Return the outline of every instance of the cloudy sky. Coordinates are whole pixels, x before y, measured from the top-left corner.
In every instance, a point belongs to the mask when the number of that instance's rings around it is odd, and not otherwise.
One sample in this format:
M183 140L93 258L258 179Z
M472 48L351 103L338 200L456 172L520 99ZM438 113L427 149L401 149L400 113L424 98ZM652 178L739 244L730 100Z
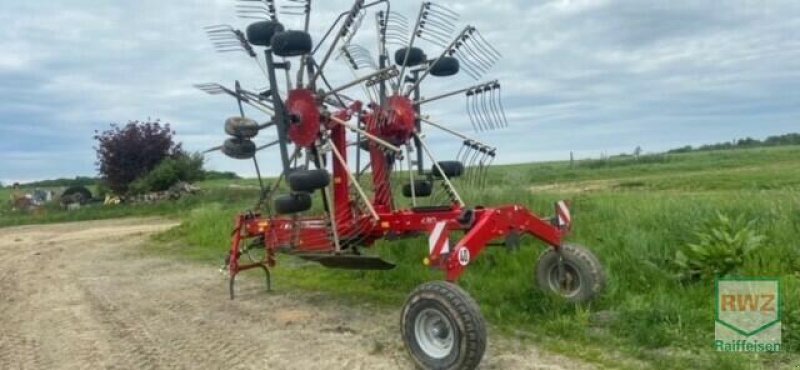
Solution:
M504 56L484 79L499 78L510 128L479 134L473 132L461 96L428 105L426 111L442 123L476 136L500 148L498 163L566 159L572 149L580 158L631 151L638 145L651 152L689 144L700 144L750 136L758 137L800 130L800 2L795 0L743 1L617 1L443 0L436 2L460 13L459 23L475 25ZM233 100L218 96L208 96L192 87L193 83L242 81L247 88L265 87L265 80L253 63L241 54L215 54L201 27L224 23L244 28L247 23L234 17L235 0L173 0L107 1L93 0L15 1L0 1L0 182L96 174L92 132L107 128L110 123L155 118L171 123L187 150L203 150L223 142L222 121L236 112ZM318 37L339 12L350 8L351 1L313 1L312 35ZM440 158L454 157L460 143L441 132L427 131L428 138ZM475 83L466 75L444 80L429 79L423 88L424 96ZM209 168L252 174L250 162L235 161L214 153L208 156ZM372 49L374 17L369 13L357 40ZM335 61L328 72L335 85L346 82L350 75ZM417 12L418 2L395 1L392 9L411 17ZM271 174L277 170L277 152L266 151L259 156ZM281 19L290 29L302 26L298 17L285 16ZM422 43L429 54L438 54L437 46ZM257 140L269 142L271 132ZM268 118L251 111L259 121Z

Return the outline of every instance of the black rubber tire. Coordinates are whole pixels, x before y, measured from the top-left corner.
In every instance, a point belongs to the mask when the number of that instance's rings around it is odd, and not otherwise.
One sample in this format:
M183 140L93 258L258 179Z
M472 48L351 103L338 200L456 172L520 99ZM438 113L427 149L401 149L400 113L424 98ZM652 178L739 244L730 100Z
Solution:
M446 77L456 75L460 70L460 63L458 59L454 57L445 56L439 59L438 62L434 61L431 62L432 66L430 70L430 74L434 76L441 77Z
M330 175L325 169L315 169L313 170L295 170L289 173L287 180L289 186L293 191L300 192L312 192L330 185Z
M433 186L432 182L427 180L414 180L414 196L419 197L427 197L432 194ZM412 191L411 183L407 183L403 185L402 192L403 196L408 197L412 197Z
M406 62L407 67L415 66L423 63L427 60L427 56L421 48L411 47L409 52L408 59ZM402 65L405 60L406 56L405 57L407 48L400 48L395 53L395 63L398 65Z
M455 178L463 175L464 171L464 166L462 162L456 161L442 161L438 163L445 175L449 178ZM434 165L431 170L434 177L439 177L439 178L443 177L441 173L438 168Z
M590 251L584 247L570 244L566 244L561 247L560 255L563 259L566 277L573 281L577 281L577 287L568 291L560 289L558 279L558 273L559 253L550 248L540 255L536 269L536 281L540 289L551 292L565 298L570 302L580 304L589 302L601 294L606 284L606 276L602 265L597 257Z
M307 193L293 193L277 196L274 201L274 205L275 209L278 214L292 214L306 211L310 209L312 204L311 194Z
M247 39L252 45L261 46L270 46L271 39L276 33L284 31L284 27L281 23L272 21L258 21L247 26L246 33Z
M237 117L231 117L226 120L224 126L226 134L240 138L244 138L249 139L255 137L259 131L259 124L255 121L248 118L236 116Z
M248 139L232 138L228 138L224 143L222 148L222 152L227 156L231 158L238 159L248 159L252 158L255 154L256 150L256 146L254 142Z
M289 57L298 56L310 53L313 47L312 40L310 34L302 31L288 30L289 31L279 32L274 35L271 40L272 50L275 55L283 57Z
M80 204L83 205L87 203L92 199L92 195L90 191L86 187L82 186L73 186L68 188L62 193L61 198L71 197L75 201Z
M436 281L421 284L410 294L405 303L401 316L401 329L403 341L408 352L417 365L424 369L473 369L477 367L485 352L487 340L486 324L477 304L463 289L453 283L442 281ZM432 356L420 346L420 340L416 329L418 316L431 310L440 314L449 322L449 326L452 330L453 340L452 347L447 354L438 358Z

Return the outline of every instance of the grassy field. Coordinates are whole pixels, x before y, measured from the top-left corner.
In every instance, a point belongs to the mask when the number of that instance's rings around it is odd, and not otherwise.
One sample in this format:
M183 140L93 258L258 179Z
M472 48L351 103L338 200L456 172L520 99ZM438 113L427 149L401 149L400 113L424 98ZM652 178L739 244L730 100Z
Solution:
M800 241L800 146L647 156L637 161L631 158L577 162L574 167L565 162L496 166L489 171L489 186L482 191L462 191L469 204L522 204L541 214L551 214L553 200L571 199L576 227L569 241L588 246L599 255L609 274L608 290L600 300L586 307L574 307L533 288L533 267L543 246L532 239L525 239L521 251L511 253L501 248L491 248L471 266L461 283L480 303L483 313L492 324L505 334L525 338L549 349L591 360L612 368L695 369L778 369L800 365ZM764 238L762 244L732 272L740 276L780 276L783 289L783 336L785 352L774 354L724 354L713 351L714 325L714 279L685 280L677 279L674 264L677 251L698 240L697 232L709 232L707 224L718 218L718 213L751 222L752 232ZM0 225L136 215L167 214L183 219L183 225L157 237L159 245L153 250L207 263L217 263L227 247L233 215L254 201L255 189L229 188L230 182L207 182L204 195L169 204L116 208L97 207L70 213L54 210L38 217L0 212ZM277 289L288 286L325 291L359 300L368 299L398 307L417 283L442 277L420 264L427 251L424 239L379 243L377 252L399 266L390 272L352 272L322 269L283 257L273 276ZM250 179L239 184L255 184Z

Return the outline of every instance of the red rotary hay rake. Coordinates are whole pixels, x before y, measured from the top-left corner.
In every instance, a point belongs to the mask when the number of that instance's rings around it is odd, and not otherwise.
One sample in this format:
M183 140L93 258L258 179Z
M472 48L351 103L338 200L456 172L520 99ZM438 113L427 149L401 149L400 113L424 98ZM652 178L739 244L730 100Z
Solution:
M240 0L237 9L241 18L256 19L244 32L229 26L212 26L206 29L218 51L241 51L256 62L270 85L263 91L245 90L238 81L230 88L217 84L196 85L210 94L228 94L236 99L240 114L225 121L225 131L230 137L218 149L231 158L253 160L261 185L261 197L254 211L238 215L226 264L230 275L230 292L233 299L235 277L241 271L257 268L266 272L268 289L277 252L284 252L330 267L358 269L388 269L395 266L375 256L362 254L362 248L371 246L378 240L429 235L429 255L422 263L444 271L445 281L422 284L409 297L402 312L402 335L412 359L423 368L448 369L475 368L482 358L486 342L485 323L474 300L454 283L489 243L501 241L516 245L521 234L532 235L550 246L539 260L536 273L538 284L575 302L585 302L598 295L605 282L600 261L585 248L562 243L572 223L566 203L557 201L555 218L540 218L522 206L468 207L455 187L457 177L466 186L483 186L486 170L496 153L495 148L436 122L420 113L423 104L462 94L466 96L467 113L476 132L507 126L500 97L500 85L496 80L422 99L419 86L430 76L445 78L461 73L478 80L501 56L474 26L466 26L458 32L455 23L458 17L452 10L424 1L413 21L391 11L389 0L356 1L348 11L341 13L316 46L308 32L311 15L311 0L295 0L281 8L303 20L302 30L285 30L274 1ZM456 137L464 143L455 161L436 161L421 130L431 127ZM278 180L266 187L261 179L256 152L277 146L283 170ZM367 49L352 42L370 11L374 14L377 32L378 58L373 58ZM325 69L334 56L356 75L356 79L333 88ZM276 139L259 147L252 139L265 130L276 130ZM245 105L272 118L263 124L245 116ZM433 59L416 45L422 40L441 50ZM255 248L263 250L263 258L239 261ZM400 190L411 207L400 208L394 196ZM316 198L321 207L318 216L306 215ZM361 100L344 92L359 88L365 94ZM399 46L391 59L387 45ZM393 184L407 175L407 181L396 189ZM452 246L450 234L463 234ZM355 162L349 158L354 150Z

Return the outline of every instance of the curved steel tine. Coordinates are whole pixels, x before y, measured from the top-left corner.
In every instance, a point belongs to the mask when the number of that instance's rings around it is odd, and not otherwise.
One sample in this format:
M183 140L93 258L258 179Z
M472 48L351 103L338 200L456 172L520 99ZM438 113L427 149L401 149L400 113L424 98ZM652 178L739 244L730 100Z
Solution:
M499 110L502 116L504 124L504 127L508 127L508 121L505 114L502 102L501 91L501 86L499 82L496 82L494 86L497 90L497 94L498 98L497 101L499 108Z
M469 54L474 63L478 66L482 73L486 73L490 69L491 65L485 62L470 46L468 42L464 42L460 50L462 50Z
M455 25L448 23L443 23L439 18L424 17L424 19L420 24L420 29L432 29L440 31L450 35L455 31ZM431 25L427 27L427 25Z
M468 114L469 119L474 131L478 131L477 127L474 120L470 109L469 108L469 104L471 97L473 94L471 90L467 90L465 99L466 105L466 110Z
M429 42L439 47L443 48L447 47L446 43L443 42L437 39L430 37L429 37L425 34L423 34L419 36L419 38Z
M467 47L469 49L473 52L477 59L483 62L487 70L494 66L497 61L494 57L490 55L487 51L478 47L473 37L472 39L469 40Z
M487 176L484 177L484 185L481 187L485 187L486 179L488 176L489 167L492 165L495 159L496 155L495 149L491 149L489 159L489 161L486 167L486 172Z
M447 45L450 43L451 34L442 32L441 30L426 29L419 30L418 35L419 37L423 37L423 35L427 35L429 37L436 38Z
M476 98L475 93L476 95L476 92L471 90L472 94L468 96L468 108L470 112L471 117L474 117L475 121L475 124L477 128L476 132L482 132L483 128L481 122L479 118L475 113L474 108L474 102Z
M471 67L467 67L462 61L461 66L461 70L465 71L467 74L468 75L475 80L477 80L480 78L479 77L476 73L471 70ZM461 60L459 57L459 61L461 62Z
M482 89L478 88L479 93L475 96L478 101L476 104L476 109L481 117L484 123L487 130L494 130L489 119L485 115L485 113L482 108L485 97Z
M475 30L474 34L476 34L480 40L488 49L492 51L497 58L502 58L502 54L487 41L480 32L476 29Z
M452 53L451 56L458 58L461 63L461 65L466 72L472 77L477 80L482 73L474 66L472 61L466 56L464 52L460 52L459 53L457 49L456 52Z
M480 89L476 89L475 94L473 100L473 109L475 114L477 118L480 123L481 131L488 131L489 127L487 123L481 113L478 107L480 99L482 92Z
M495 89L493 85L490 84L486 86L489 90L490 97L489 99L492 116L497 125L497 128L504 127L502 120L497 111L496 102L496 98L497 100Z
M480 151L473 148L471 157L469 161L468 167L474 167L477 159L480 153Z
M462 152L467 145L469 140L465 140L462 144L462 145L459 149L458 154L457 152L456 159L457 161L461 161L461 158Z
M435 3L429 2L430 7L443 11L445 13L449 14L449 16L454 17L457 19L460 17L460 14L454 11L453 10L443 6Z
M500 58L493 54L490 49L487 48L483 45L476 39L472 37L472 41L471 45L490 65L494 65Z
M479 106L480 108L481 114L484 118L490 130L494 130L495 128L494 123L491 118L487 113L486 108L486 95L485 91L487 91L481 88L480 98L480 102Z

